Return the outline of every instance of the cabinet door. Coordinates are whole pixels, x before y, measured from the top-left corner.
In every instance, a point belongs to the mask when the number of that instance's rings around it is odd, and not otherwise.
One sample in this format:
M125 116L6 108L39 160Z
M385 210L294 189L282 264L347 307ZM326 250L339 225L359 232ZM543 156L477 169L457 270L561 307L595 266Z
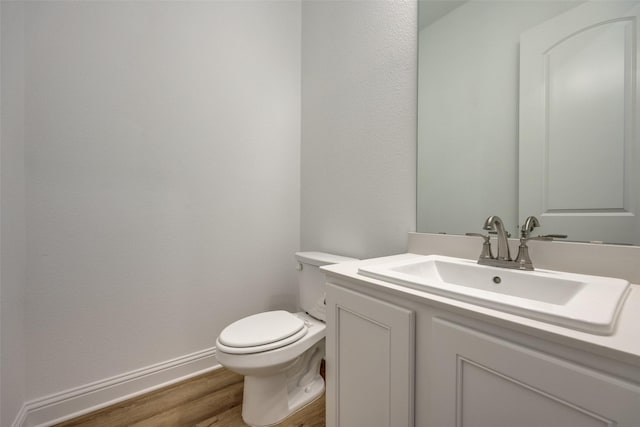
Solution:
M431 425L442 427L556 427L575 426L586 427L599 426L640 427L640 390L639 386L568 361L444 320L435 318L432 325L433 339L429 365L432 382L430 393L433 409Z
M413 426L414 330L414 312L328 283L327 288L327 335L326 339L327 405L327 427L398 427Z

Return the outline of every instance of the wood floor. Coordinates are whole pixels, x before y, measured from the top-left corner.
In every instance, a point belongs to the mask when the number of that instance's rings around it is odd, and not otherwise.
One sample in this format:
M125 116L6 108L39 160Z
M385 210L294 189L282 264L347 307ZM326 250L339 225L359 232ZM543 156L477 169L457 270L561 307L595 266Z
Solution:
M241 408L243 388L243 377L226 369L222 368L131 399L56 425L56 427L117 427L122 426L153 427L246 427L241 417ZM325 400L324 395L317 400L280 423L275 427L325 427Z

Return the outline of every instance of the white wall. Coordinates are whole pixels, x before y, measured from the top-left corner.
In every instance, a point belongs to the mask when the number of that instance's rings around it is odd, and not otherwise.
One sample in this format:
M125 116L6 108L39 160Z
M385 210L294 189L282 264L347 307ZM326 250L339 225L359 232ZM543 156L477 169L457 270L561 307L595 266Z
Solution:
M362 258L406 251L407 232L415 229L415 180L417 21L416 3L409 1L302 1L302 180L301 235L303 248L330 251Z
M9 286L3 269L2 425L8 424L23 400L45 406L41 398L211 347L221 327L246 314L276 307L293 308L296 295L293 253L301 247L365 257L405 251L407 234L415 225L416 10L413 2L218 2L42 2L25 2L24 29L11 34L25 37L6 52L3 39L2 228L18 226L2 236L2 267L10 259L26 265L26 276L14 268L15 281ZM8 54L25 60L13 62L16 96L8 99L4 90ZM5 341L26 343L26 365L20 344L6 352ZM23 146L20 114L23 101L25 129ZM16 142L6 142L8 132L18 132ZM305 125L301 150L301 117ZM12 243L11 258L3 248ZM13 204L7 216L3 205ZM5 312L5 302L14 308Z
M26 290L27 398L32 399L214 346L215 335L229 322L247 314L273 308L293 308L297 298L294 252L299 248L300 28L300 3L293 2L28 2L26 5L25 74L28 286Z
M23 104L22 92L24 87L23 53L24 43L22 2L1 2L0 7L1 22L0 27L0 61L2 65L0 87L1 98L0 137L0 223L0 425L9 426L16 417L25 399L24 312L25 272L25 231L24 208L25 204Z

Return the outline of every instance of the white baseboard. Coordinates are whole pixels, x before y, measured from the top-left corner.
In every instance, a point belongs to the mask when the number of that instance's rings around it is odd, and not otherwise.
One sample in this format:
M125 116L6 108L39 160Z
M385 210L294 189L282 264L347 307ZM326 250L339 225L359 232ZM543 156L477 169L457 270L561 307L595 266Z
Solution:
M179 381L219 368L220 366L215 358L215 347L204 350L105 379L26 402L21 409L12 427L46 427L96 410L166 386Z
M26 415L27 411L26 407L26 403L21 406L21 407L14 421L11 426L12 427L19 427L23 426L26 421Z

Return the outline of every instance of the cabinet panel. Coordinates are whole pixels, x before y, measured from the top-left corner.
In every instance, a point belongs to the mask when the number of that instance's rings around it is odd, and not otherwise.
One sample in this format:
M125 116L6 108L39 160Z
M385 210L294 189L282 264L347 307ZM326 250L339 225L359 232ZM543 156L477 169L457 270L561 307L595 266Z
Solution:
M414 334L414 314L411 310L350 291L335 285L327 284L327 346L326 367L328 379L327 384L327 426L332 427L393 427L413 425Z
M638 427L640 421L640 386L625 381L467 327L437 318L432 321L433 345L429 359L429 369L433 381L430 393L433 411L432 426L477 427L521 426L526 427L573 426L589 427L596 426Z
M460 356L456 373L457 378L460 383L458 393L460 397L460 402L457 409L459 421L459 425L467 427L494 426L565 426L600 427L612 425L610 420L604 419L596 414L577 407L569 402L544 392L512 378L505 376L498 372L477 364Z

